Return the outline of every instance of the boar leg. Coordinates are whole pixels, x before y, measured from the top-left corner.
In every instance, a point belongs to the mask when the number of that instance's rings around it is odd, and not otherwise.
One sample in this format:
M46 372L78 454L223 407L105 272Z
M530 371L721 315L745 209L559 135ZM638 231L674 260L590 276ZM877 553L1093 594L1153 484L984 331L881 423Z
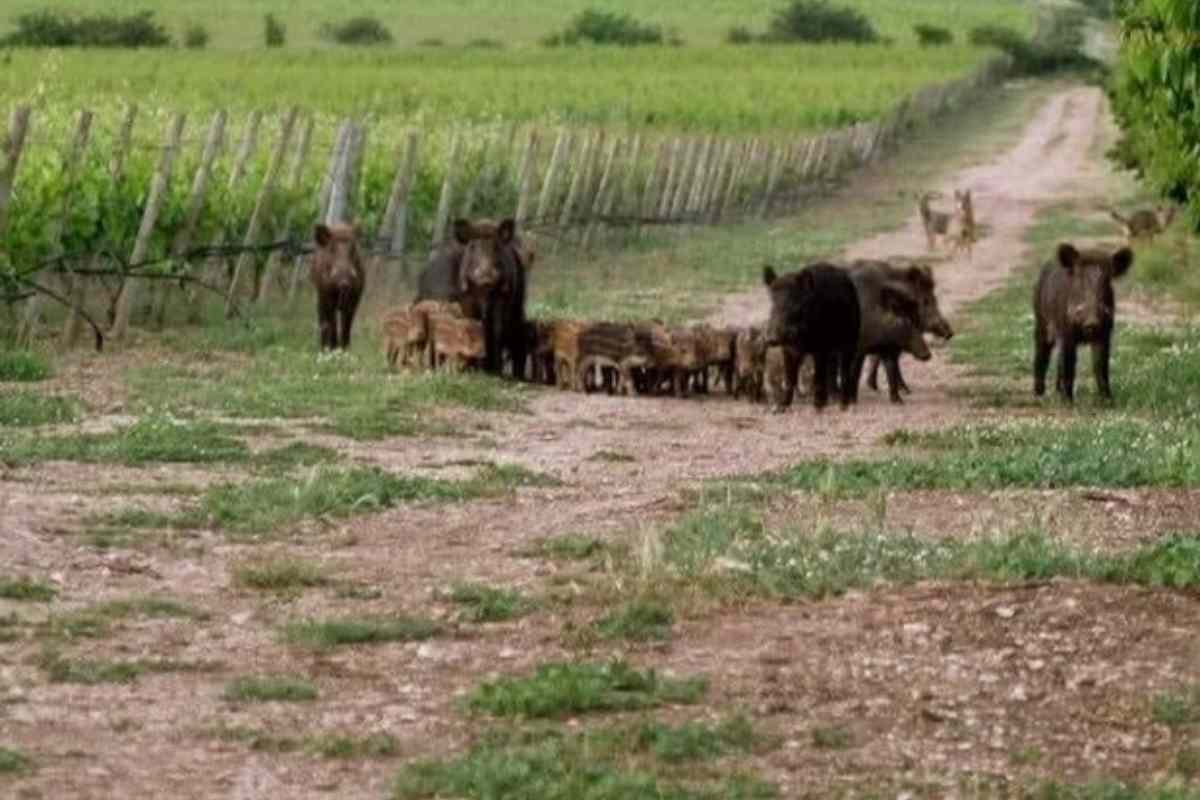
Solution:
M885 356L881 359L884 363L889 385L889 397L891 402L897 404L903 403L901 395L901 389L902 379L900 375L898 357L894 356Z
M868 358L867 377L866 384L872 391L878 391L878 386L877 377L880 364L880 358L876 355L870 355Z
M828 350L814 354L814 407L819 410L827 406L831 379L830 369L832 357Z
M340 305L340 337L339 346L343 349L349 349L351 340L351 332L354 318L361 296L360 292L352 292L342 297Z
M1076 341L1065 339L1060 342L1058 381L1058 388L1061 395L1066 402L1073 402L1073 398L1077 353Z
M1034 361L1034 392L1036 396L1043 396L1045 392L1045 381L1051 358L1054 341L1047 341L1040 331L1035 330L1034 337L1035 350Z
M330 349L336 346L336 307L335 300L330 293L318 292L318 305L319 337L321 350Z
M1098 394L1106 400L1112 400L1112 394L1109 379L1110 346L1107 340L1091 344L1093 367L1093 373L1095 377Z

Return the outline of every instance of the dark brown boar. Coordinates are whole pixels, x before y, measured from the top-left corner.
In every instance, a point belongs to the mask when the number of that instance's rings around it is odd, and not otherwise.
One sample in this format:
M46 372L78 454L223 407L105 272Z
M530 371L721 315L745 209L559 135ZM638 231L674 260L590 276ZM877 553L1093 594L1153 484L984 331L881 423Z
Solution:
M1068 402L1073 402L1077 349L1080 344L1090 344L1092 352L1094 377L1099 395L1107 400L1112 398L1109 374L1109 364L1116 309L1112 282L1126 273L1132 265L1134 256L1131 249L1123 247L1112 253L1099 250L1080 251L1067 242L1058 246L1055 260L1042 268L1033 296L1034 325L1034 393L1040 397L1045 391L1045 378L1053 349L1059 347L1059 361L1056 384L1059 394Z
M365 285L365 274L358 245L358 231L356 226L347 224L324 225L319 223L314 230L315 251L310 259L310 276L316 291L320 344L321 349L347 349L350 345L352 324Z
M852 267L849 272L858 294L862 314L857 359L854 376L857 381L864 361L868 356L877 356L885 362L889 379L891 401L901 403L898 361L900 353L909 353L923 361L932 357L923 336L921 297L920 289L901 274L892 279L886 270L870 265ZM933 302L936 311L936 298Z
M830 391L834 383L834 370L838 372L842 408L846 408L857 399L856 361L861 315L857 292L847 271L830 264L818 263L793 273L778 276L771 266L765 267L763 277L771 299L771 311L766 333L766 345L788 347L801 356L812 355L814 359L814 406L819 410L827 404ZM776 410L782 410L791 402L791 392L787 391L783 404L776 404ZM795 375L789 377L794 388Z
M873 280L876 286L886 282L903 284L917 304L918 325L923 332L932 334L944 340L950 340L955 332L940 311L936 294L936 286L931 268L925 264L896 264L886 261L862 260L851 263L851 272L864 271L875 274ZM881 358L876 355L869 355L866 363L868 388L878 390L877 376ZM906 393L911 392L899 368L898 357L895 365L886 364L890 383L893 378L899 383L893 390L893 398L896 390Z

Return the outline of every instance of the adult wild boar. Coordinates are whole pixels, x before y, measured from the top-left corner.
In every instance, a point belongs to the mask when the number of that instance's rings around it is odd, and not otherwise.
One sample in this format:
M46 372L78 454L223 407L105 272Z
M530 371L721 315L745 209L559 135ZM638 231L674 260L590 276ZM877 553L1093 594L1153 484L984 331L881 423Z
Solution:
M884 360L890 386L890 400L895 403L902 402L900 393L903 383L899 370L899 355L906 352L925 362L932 356L922 334L930 326L952 335L949 326L941 316L930 284L926 287L919 267L910 268L919 277L910 279L908 270L897 270L879 262L858 262L851 266L849 273L858 293L862 317L855 379L860 375L864 358L873 357ZM937 320L931 326L929 319Z
M932 334L944 340L950 340L955 332L940 311L936 295L936 287L931 268L926 265L899 266L885 261L861 260L851 263L851 272L862 270L877 273L873 281L894 283L903 286L916 302L919 328L923 332ZM898 357L895 366L886 363L892 356L886 356L885 361L890 383L894 379L898 385L893 385L891 394L894 399L897 390L906 393L910 391L899 368ZM878 355L869 355L865 364L868 372L867 385L873 390L878 390L877 375L880 359Z
M314 230L315 251L310 259L310 277L316 290L320 343L321 349L347 349L350 345L352 323L364 288L365 274L358 246L358 231L356 226L347 224L326 225L318 223Z
M777 346L789 348L799 354L777 411L790 404L797 377L799 362L807 353L814 358L814 405L818 410L826 406L835 370L839 376L840 400L843 410L857 399L857 383L854 372L861 321L860 305L853 281L845 270L826 263L816 263L796 272L779 276L770 265L764 268L763 278L770 294L771 310L765 338L768 347Z
M474 223L460 218L453 225L453 238L435 248L425 269L419 278L417 300L435 299L458 302L467 316L482 321L485 340L485 366L490 373L501 374L506 354L513 365L513 376L523 380L526 376L527 329L525 316L526 268L524 261L531 253L517 238L514 220L508 218L497 225L487 222Z
M1057 247L1056 260L1043 267L1034 291L1034 393L1040 397L1045 391L1045 378L1053 348L1059 347L1059 361L1056 384L1059 394L1068 402L1073 401L1077 346L1088 343L1092 349L1093 370L1099 395L1107 400L1112 398L1109 376L1109 364L1116 309L1112 282L1126 273L1133 263L1133 251L1125 246L1112 253L1099 250L1080 251L1067 242Z

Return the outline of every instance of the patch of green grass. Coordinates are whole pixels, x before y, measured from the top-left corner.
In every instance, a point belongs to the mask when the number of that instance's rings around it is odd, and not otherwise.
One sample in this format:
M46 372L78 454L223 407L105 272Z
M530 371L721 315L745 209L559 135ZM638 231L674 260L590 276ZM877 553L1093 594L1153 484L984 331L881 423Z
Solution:
M261 468L282 472L301 467L325 466L341 461L341 453L331 448L300 441L295 441L286 445L256 454L253 458L254 466Z
M129 426L105 433L80 433L56 436L30 436L3 441L3 460L14 465L57 460L137 466L153 463L241 463L249 460L249 451L241 440L228 435L226 427L211 423L180 420L166 416L146 416Z
M585 560L598 555L606 551L607 545L599 539L594 537L572 534L567 534L541 540L520 554L529 557L541 557L557 560Z
M1022 796L1034 800L1196 800L1198 794L1192 788L1169 785L1143 785L1114 782L1098 782L1080 785L1064 784L1051 781L1027 788Z
M637 737L638 747L652 752L656 758L671 764L706 760L719 757L732 750L751 752L758 739L749 720L741 716L735 716L715 726L698 723L686 723L679 726L672 726L659 723L645 723L638 728Z
M1195 747L1183 747L1176 753L1174 762L1175 771L1188 780L1193 780L1200 775L1200 750Z
M222 696L227 701L235 703L262 702L308 702L315 701L319 695L317 688L306 680L282 676L254 676L238 678L228 684Z
M526 615L536 609L536 604L516 590L499 589L476 583L461 583L453 587L447 596L449 600L465 607L462 617L467 621L478 623L484 623L506 621Z
M499 716L515 716L529 718L559 718L575 714L646 709L666 704L694 704L702 698L708 687L704 678L671 679L660 677L652 670L641 672L619 660L606 664L587 664L553 663L540 666L532 677L524 678L504 678L482 684L468 699L469 709Z
M288 643L316 649L327 649L340 646L428 640L442 633L442 626L432 620L404 616L381 618L347 618L336 620L309 620L290 623L284 627L284 638Z
M964 579L1010 582L1050 579L1054 577L1085 578L1103 582L1189 589L1200 586L1200 536L1177 534L1123 553L1107 554L1076 551L1038 531L972 540L936 539L905 533L837 530L824 526L767 527L750 503L720 504L700 508L664 531L662 559L670 574L706 585L712 590L731 589L737 594L754 593L768 597L822 597L883 584L906 584L933 579Z
M638 460L633 456L626 453L602 449L595 452L586 460L591 461L609 463L634 463Z
M132 396L149 407L207 411L233 418L316 419L315 428L364 442L394 436L444 435L456 432L436 416L439 409L458 408L487 412L523 412L526 408L523 390L519 386L474 374L435 372L380 376L381 361L352 354L337 357L314 355L309 345L289 342L254 351L251 362L225 365L219 375L172 365L147 367L133 372L129 379Z
M306 741L306 749L315 754L328 759L381 758L394 756L399 752L398 743L390 734L377 733L363 737L335 734L327 734L311 737Z
M1014 751L1010 754L1010 762L1015 765L1034 765L1040 762L1044 758L1044 753L1039 747L1030 745Z
M50 602L57 596L58 590L53 586L45 582L28 578L0 578L0 598L12 600L34 602Z
M105 530L116 533L125 528L138 530L151 529L165 530L192 527L200 523L200 519L194 514L187 513L155 511L138 507L129 507L86 518L86 522L96 525Z
M677 727L649 721L635 726L570 733L554 728L489 731L464 755L444 760L430 760L409 765L396 777L392 797L396 800L414 800L418 798L459 797L474 800L562 800L573 797L594 800L765 800L778 796L773 786L745 774L720 775L707 771L683 770L683 766L724 755L732 750L748 751L755 737L747 721L736 717L715 727L690 722Z
M199 662L177 661L167 659L119 661L92 659L68 659L52 651L46 651L39 660L39 666L45 671L50 682L90 685L109 683L131 683L146 674L177 672L210 672L220 667L215 662Z
M389 508L401 503L417 501L460 501L482 496L493 491L491 486L479 480L457 482L416 476L397 475L377 468L318 468L297 477L285 477L220 485L208 490L201 501L202 515L220 528L234 532L261 533L304 519L323 517L337 518Z
M172 618L194 620L208 619L207 613L169 598L150 596L103 602L84 609L50 617L40 628L43 635L56 638L101 638L108 635L112 624L128 618L157 619Z
M848 749L853 741L850 732L842 726L833 725L831 726L816 726L811 731L811 737L813 746L819 749L841 750Z
M242 564L235 567L233 573L234 582L241 586L252 589L277 593L292 593L305 589L329 585L331 581L326 571L321 565L314 562L288 558L280 558L271 560Z
M641 599L625 603L611 613L597 620L594 625L599 635L605 639L621 639L634 642L662 641L670 638L674 615L670 608L658 601Z
M24 427L75 422L78 418L78 402L72 398L59 395L46 395L33 392L11 391L0 394L0 426Z
M561 486L562 482L554 476L532 470L518 464L494 464L490 463L482 466L478 472L476 479L480 484L498 491L520 488L551 488Z
M1200 686L1194 686L1182 691L1166 692L1156 695L1152 702L1152 717L1154 721L1172 727L1180 727L1200 723Z
M32 761L22 753L14 749L6 747L0 746L0 774L19 774L27 772L32 768Z
M29 350L19 350L0 348L0 382L36 382L51 378L52 372L48 360L40 354Z

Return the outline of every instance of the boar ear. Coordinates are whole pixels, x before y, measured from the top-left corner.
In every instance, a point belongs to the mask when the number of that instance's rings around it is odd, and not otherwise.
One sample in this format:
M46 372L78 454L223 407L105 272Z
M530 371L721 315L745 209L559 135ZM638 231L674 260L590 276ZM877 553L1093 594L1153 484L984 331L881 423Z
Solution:
M1133 251L1125 246L1112 255L1113 277L1118 278L1124 275L1132 265L1134 257Z
M314 226L314 242L320 247L326 247L332 239L332 232L328 226L322 223L320 223Z
M771 287L778 277L772 266L766 265L763 271L763 279L764 283L767 287Z
M501 222L498 228L497 235L498 240L503 244L509 244L514 239L516 226L515 220L511 218L507 218Z
M469 220L461 218L454 220L453 227L453 235L455 240L464 245L468 243L471 237L472 231L472 226Z
M1079 257L1079 253L1071 244L1065 243L1061 243L1057 249L1057 259L1059 264L1064 268L1068 270L1072 269L1078 261Z

